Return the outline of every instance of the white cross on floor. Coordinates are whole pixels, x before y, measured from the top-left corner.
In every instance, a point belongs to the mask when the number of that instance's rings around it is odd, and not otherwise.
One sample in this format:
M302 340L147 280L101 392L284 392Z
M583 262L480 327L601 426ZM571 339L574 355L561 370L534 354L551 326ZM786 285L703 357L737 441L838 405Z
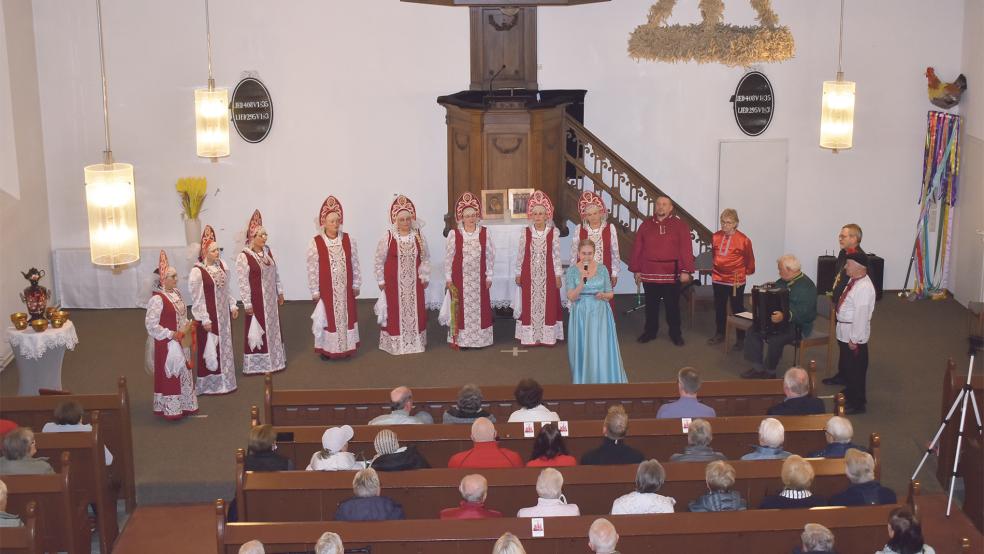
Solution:
M514 346L512 349L508 350L503 350L499 352L506 353L512 353L513 357L518 357L519 353L525 353L529 351L525 350L521 350L517 347Z

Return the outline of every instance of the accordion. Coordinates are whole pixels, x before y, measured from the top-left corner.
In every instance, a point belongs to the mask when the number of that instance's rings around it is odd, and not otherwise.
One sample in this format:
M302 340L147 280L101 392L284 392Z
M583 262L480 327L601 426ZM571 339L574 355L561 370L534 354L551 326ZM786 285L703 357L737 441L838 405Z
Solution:
M787 288L778 286L773 283L766 283L762 285L752 287L752 299L753 329L757 332L764 335L771 335L784 331L790 323L789 300L789 292ZM783 320L778 323L774 323L771 318L772 314L777 311L783 313Z

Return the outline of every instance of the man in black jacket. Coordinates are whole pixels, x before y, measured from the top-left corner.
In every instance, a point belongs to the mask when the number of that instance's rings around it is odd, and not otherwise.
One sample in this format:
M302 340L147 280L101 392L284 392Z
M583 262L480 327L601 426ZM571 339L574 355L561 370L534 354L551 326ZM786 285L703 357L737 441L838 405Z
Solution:
M811 395L810 390L809 374L806 370L793 366L784 373L783 385L784 393L786 397L782 402L769 408L767 414L771 416L782 415L808 415L825 413L826 409L823 401Z
M628 417L622 405L614 405L609 407L603 426L604 439L601 446L584 454L581 460L581 465L606 465L637 464L644 460L642 453L626 445L623 441L627 433Z

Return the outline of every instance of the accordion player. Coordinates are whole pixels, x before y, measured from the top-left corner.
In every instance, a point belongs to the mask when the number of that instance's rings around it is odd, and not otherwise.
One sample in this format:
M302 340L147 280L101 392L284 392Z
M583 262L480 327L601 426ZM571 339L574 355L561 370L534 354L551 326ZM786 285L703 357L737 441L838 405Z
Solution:
M765 283L765 284L752 287L753 329L763 335L772 335L784 331L790 325L789 290L785 287L780 287L773 283ZM783 319L777 323L773 322L772 315L775 311L783 314Z

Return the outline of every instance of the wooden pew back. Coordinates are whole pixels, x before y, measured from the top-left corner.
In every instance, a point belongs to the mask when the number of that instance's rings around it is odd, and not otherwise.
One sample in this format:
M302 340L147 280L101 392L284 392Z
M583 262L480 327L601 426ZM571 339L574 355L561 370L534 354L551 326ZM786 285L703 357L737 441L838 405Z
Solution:
M366 460L374 456L373 440L381 429L388 428L396 432L400 445L414 445L433 467L445 467L453 454L472 448L469 425L428 425L374 426L353 426L355 434L347 449ZM672 454L682 452L687 444L687 435L683 433L680 420L631 419L625 443L640 451L647 457L663 461L669 459ZM730 459L738 459L758 443L758 426L765 415L710 418L713 435L712 448L723 453ZM824 428L830 415L778 417L785 427L785 449L803 455L823 448L826 443ZM326 427L320 426L306 426L286 427L277 426L279 453L293 460L296 468L306 468L313 454L321 449L321 439ZM570 453L579 459L585 453L598 447L602 441L603 423L599 421L569 421L569 434L565 441ZM524 438L523 424L496 424L500 444L519 453L525 461L529 459L535 438Z
M439 520L410 520L363 523L323 522L227 523L224 519L225 504L220 500L216 502L217 532L216 551L220 554L236 554L243 543L253 539L261 540L267 553L310 552L322 532L333 531L342 536L346 549L371 548L372 554L384 554L426 551L430 554L460 554L491 551L494 543L504 532L512 532L521 539L527 554L589 553L587 542L588 529L597 516L545 518L545 537L532 538L530 520L515 518L443 521ZM754 510L739 512L658 514L654 515L608 516L620 535L618 550L625 553L660 552L788 552L800 544L800 535L806 523L820 523L833 531L839 552L873 552L884 545L886 520L896 505L877 506L824 508L816 510Z
M274 390L272 375L266 375L263 421L277 426L366 424L373 418L390 412L389 389ZM592 385L544 384L544 403L550 409L559 413L563 420L603 420L610 404L621 403L631 418L652 418L663 403L674 401L678 398L677 382L672 382ZM784 400L782 379L767 380L707 381L702 384L699 394L701 401L715 409L718 416L765 414L768 408ZM429 412L436 422L441 422L444 411L456 405L459 387L422 387L412 389L416 410ZM485 409L495 415L498 422L507 422L510 414L520 407L514 399L514 386L484 386L482 390ZM811 363L810 375L812 384L815 376L815 364Z
M36 501L31 500L20 514L24 526L16 527L0 527L0 551L4 554L41 554L43 547L41 536L38 531L38 505Z
M72 459L70 452L64 452L59 458L60 472L50 475L0 475L8 489L8 501L7 512L17 514L26 514L30 503L36 503L38 507L38 533L46 551L53 552L67 551L71 554L88 554L90 550L89 527L86 511L87 502L76 494L74 483L79 477L71 468Z
M241 457L237 464L237 493L240 521L329 521L334 520L337 504L353 496L352 487L354 472L320 472L298 471L274 472L244 472ZM437 519L441 509L457 506L461 499L458 488L461 478L471 473L480 473L486 477L489 486L487 506L512 518L519 509L537 504L536 481L542 468L520 468L516 469L431 469L397 472L379 472L382 494L402 504L408 519ZM637 464L604 467L582 466L559 468L564 477L563 492L569 503L578 505L582 515L602 515L610 513L613 501L621 495L634 491ZM756 508L765 496L782 491L781 460L732 461L738 477L734 488L741 493L750 508ZM659 493L676 499L676 512L688 511L688 503L707 492L704 463L665 463L666 481ZM843 490L850 484L845 475L844 459L812 459L811 463L816 474L812 491L817 495L828 497Z
M134 463L130 406L126 378L121 376L117 383L117 390L115 394L36 396L5 397L0 405L0 418L12 420L25 427L30 427L38 433L46 423L53 421L53 411L61 403L67 401L77 401L86 412L83 423L91 423L91 412L100 411L101 438L114 457L114 461L110 469L110 480L120 483L119 491L120 498L126 500L126 508L129 513L136 506L135 491Z

